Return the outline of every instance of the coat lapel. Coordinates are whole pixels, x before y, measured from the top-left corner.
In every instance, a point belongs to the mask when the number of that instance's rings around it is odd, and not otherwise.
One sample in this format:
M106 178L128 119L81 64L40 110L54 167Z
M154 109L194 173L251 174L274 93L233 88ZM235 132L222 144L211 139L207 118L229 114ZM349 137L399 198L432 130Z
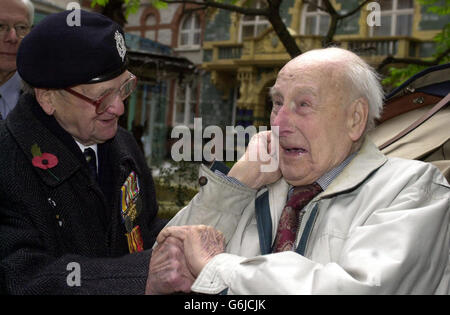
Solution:
M36 110L41 110L39 105L36 101L34 97L29 94L24 94L21 97L15 109L10 114L12 118L7 120L7 127L27 158L31 166L33 157L31 147L36 144L40 149L42 153L50 153L57 157L58 161L57 165L47 170L35 167L37 173L45 184L51 187L56 187L62 183L79 169L81 165L79 158L76 157L59 138L54 135L33 113ZM55 118L49 116L49 122ZM31 108L38 106L40 108Z
M373 143L370 139L366 138L362 146L359 151L353 159L335 179L331 183L324 192L317 196L321 199L350 190L358 186L376 170L386 163L387 158Z

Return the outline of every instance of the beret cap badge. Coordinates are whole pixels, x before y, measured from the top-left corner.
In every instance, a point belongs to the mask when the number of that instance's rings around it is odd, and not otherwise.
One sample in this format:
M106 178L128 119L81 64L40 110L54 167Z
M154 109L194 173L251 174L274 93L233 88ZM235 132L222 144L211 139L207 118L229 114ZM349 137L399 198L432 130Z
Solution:
M116 30L114 37L115 37L116 45L118 53L122 60L123 62L126 54L126 48L124 38L122 34L118 31Z

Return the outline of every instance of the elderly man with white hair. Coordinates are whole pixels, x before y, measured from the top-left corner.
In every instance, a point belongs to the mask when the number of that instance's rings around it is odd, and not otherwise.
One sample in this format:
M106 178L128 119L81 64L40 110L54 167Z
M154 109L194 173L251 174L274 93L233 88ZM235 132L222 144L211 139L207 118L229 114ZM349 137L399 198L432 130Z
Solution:
M439 171L429 163L387 157L365 136L382 110L382 90L375 72L355 54L337 47L308 51L287 63L279 73L270 93L273 101L271 117L272 133L260 133L253 138L243 158L224 177L205 167L201 168L203 186L188 206L180 212L158 236L158 244L153 253L147 289L148 293L166 293L177 290L213 294L224 292L231 294L449 294L450 187ZM264 163L248 160L248 151L265 149L277 137L279 142L277 153L271 152L279 167L274 172L262 172L260 166ZM230 178L238 179L237 185Z
M16 60L17 51L20 43L25 36L29 33L34 19L34 7L30 0L2 0L0 3L0 120L5 118L15 106L19 98L22 85L21 79L17 71Z

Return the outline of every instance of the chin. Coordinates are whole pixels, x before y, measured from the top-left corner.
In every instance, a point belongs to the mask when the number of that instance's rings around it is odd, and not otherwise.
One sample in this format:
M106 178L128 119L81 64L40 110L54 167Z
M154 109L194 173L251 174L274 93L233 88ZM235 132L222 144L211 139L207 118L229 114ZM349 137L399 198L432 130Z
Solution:
M98 137L96 137L95 142L98 143L103 143L115 137L117 129L115 132L107 133L109 134L104 134Z
M296 163L284 164L280 163L280 170L284 179L290 184L294 186L298 186L310 184L310 179L312 171L311 167L305 163Z
M295 167L289 166L291 167L280 167L281 172L284 179L289 183L302 181L307 175L300 167L300 169Z

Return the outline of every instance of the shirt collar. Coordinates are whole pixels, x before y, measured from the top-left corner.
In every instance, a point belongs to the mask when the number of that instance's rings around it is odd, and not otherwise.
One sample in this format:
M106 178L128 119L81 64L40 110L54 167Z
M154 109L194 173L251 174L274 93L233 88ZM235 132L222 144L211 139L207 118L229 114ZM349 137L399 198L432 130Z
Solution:
M6 82L0 86L0 92L1 96L0 109L4 119L6 116L14 107L17 103L20 95L20 91L22 86L22 81L17 71L16 71L14 75Z
M83 153L86 148L92 148L95 153L96 157L97 169L98 167L98 146L99 145L95 144L88 146L86 146L80 143L76 140L74 139L76 143L79 147L82 153Z
M356 153L355 151L354 153L348 156L343 162L333 169L326 173L317 180L317 182L324 192L326 189L331 183L343 170L351 161L354 157L355 157Z
M342 162L339 165L323 175L316 181L318 185L322 188L324 192L331 183L343 170L352 160L355 156L356 156L357 152L354 152L354 153L350 155ZM289 197L293 190L294 186L290 185L288 197Z

